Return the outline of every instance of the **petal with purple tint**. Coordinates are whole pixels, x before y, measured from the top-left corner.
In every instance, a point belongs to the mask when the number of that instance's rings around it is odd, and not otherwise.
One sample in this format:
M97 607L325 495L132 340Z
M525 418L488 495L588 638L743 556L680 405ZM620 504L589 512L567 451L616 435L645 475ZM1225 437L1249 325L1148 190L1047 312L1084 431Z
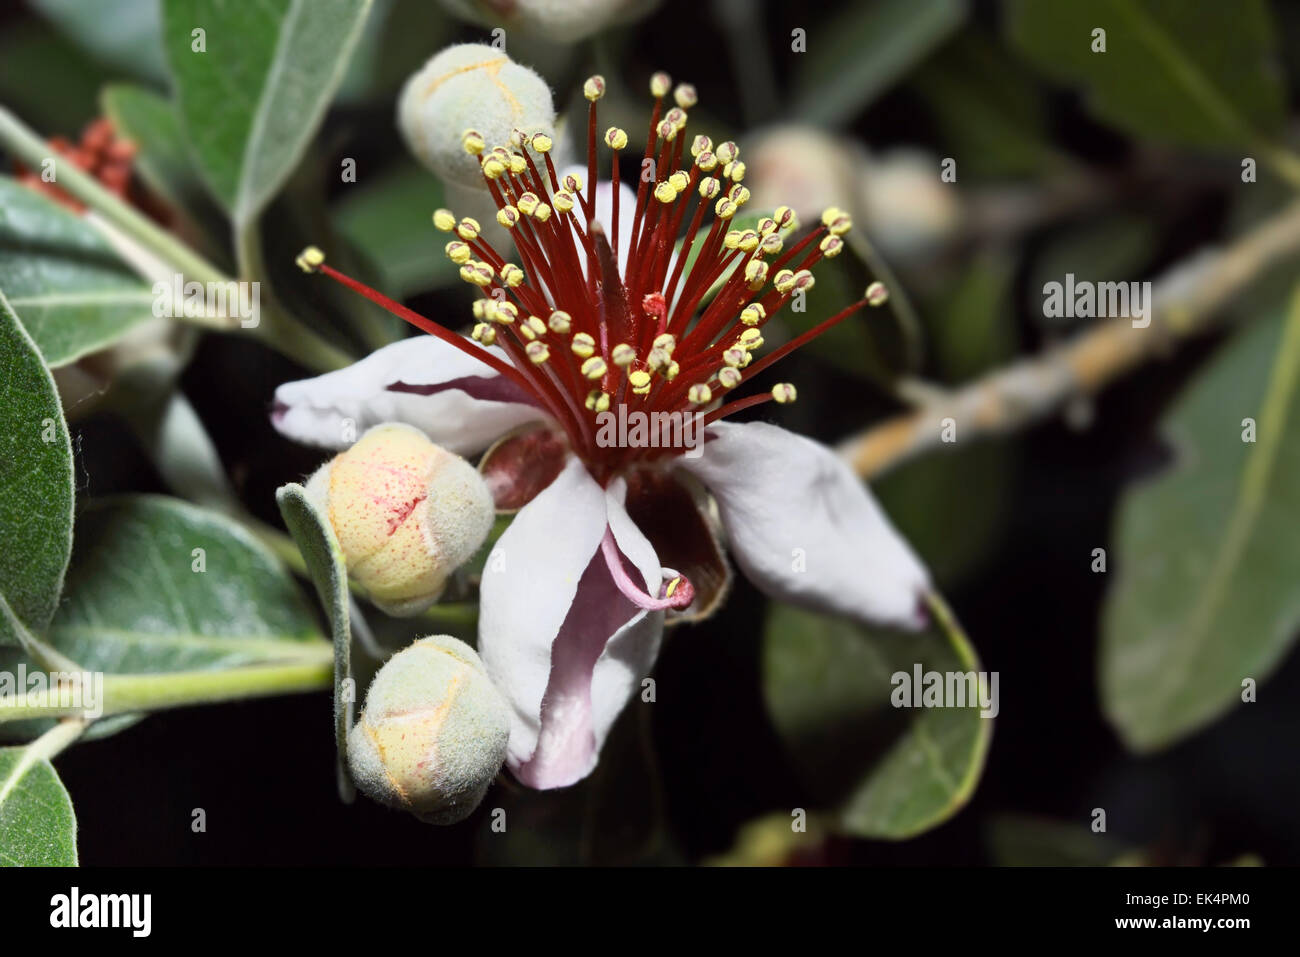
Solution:
M930 583L927 571L847 464L825 446L770 424L720 422L710 426L701 458L679 460L680 467L696 475L714 494L736 563L757 586L778 599L866 622L916 630L925 624L923 596Z
M527 422L548 419L526 393L471 356L434 336L422 335L390 344L348 367L313 378L282 384L276 391L271 421L283 435L303 443L338 449L347 447L369 427L384 422L404 422L423 430L433 442L460 455L476 454L508 430Z
M502 513L517 512L553 482L563 468L568 454L568 445L563 433L543 425L524 427L502 438L485 452L479 464L479 469L492 495L496 510Z

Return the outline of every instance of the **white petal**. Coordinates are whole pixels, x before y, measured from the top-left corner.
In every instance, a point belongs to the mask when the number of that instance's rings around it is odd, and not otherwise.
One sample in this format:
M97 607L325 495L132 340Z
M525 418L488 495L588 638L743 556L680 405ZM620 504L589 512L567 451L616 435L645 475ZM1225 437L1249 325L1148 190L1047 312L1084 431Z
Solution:
M282 384L276 391L272 422L281 433L300 442L331 448L346 448L370 426L384 422L404 422L423 430L432 441L462 456L478 452L509 430L526 422L548 418L540 408L529 403L524 392L485 364L432 335L420 335L385 346L351 366L313 378ZM390 390L397 383L439 389L430 396Z
M620 487L605 493L574 458L555 481L521 510L488 559L482 582L479 652L492 679L511 705L511 730L506 763L524 784L539 788L565 787L590 774L609 729L658 652L664 616L639 609L617 591L599 548L610 519L617 528L615 537L643 577L659 585L658 559L622 509Z
M624 275L632 238L632 229L636 206L636 192L625 184L620 183L618 246L616 250L620 276ZM597 180L595 192L595 219L600 223L613 247L613 184L609 181ZM572 174L580 177L584 184L582 194L586 195L587 179L587 166L575 164L559 170L560 179ZM580 257L585 277L587 265L587 256L581 253ZM583 249L575 229L574 236L578 250ZM581 206L577 205L573 211L581 217Z
M923 625L922 594L928 586L928 573L908 545L894 529L859 477L829 448L767 423L734 424L722 422L711 425L701 458L679 460L680 466L699 477L714 495L737 563L752 581L772 597L869 622L913 629Z

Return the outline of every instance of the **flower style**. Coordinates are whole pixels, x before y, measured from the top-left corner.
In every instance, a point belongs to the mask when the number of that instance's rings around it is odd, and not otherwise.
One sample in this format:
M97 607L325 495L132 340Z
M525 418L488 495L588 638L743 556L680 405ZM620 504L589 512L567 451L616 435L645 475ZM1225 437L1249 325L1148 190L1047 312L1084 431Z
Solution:
M772 597L869 622L911 629L924 625L925 569L848 466L826 447L765 422L732 423L726 417L768 401L793 402L796 389L787 383L733 402L724 396L810 340L886 295L876 282L862 299L759 359L764 326L793 295L812 286L812 265L841 251L849 216L833 208L801 239L793 212L783 207L750 228L727 228L749 197L737 146L683 135L695 90L676 86L675 107L664 110L670 79L657 73L651 83L654 105L646 146L634 167L659 172L635 191L618 183L627 134L616 127L597 135L597 102L605 92L602 77L587 80L588 138L586 172L555 169L547 135L514 131L509 145L490 148L474 130L462 136L517 248L518 264L508 261L481 237L479 224L439 209L434 225L454 234L445 251L480 293L472 339L455 334L327 266L319 249L307 249L298 262L358 291L430 334L387 346L349 368L278 388L272 421L288 437L331 447L344 445L349 430L392 420L413 424L449 450L468 456L485 450L480 467L500 511L519 511L488 557L482 580L479 651L488 673L511 707L507 764L519 780L538 789L566 786L587 776L615 719L656 659L665 623L703 617L719 605L730 583L719 530L748 578ZM702 443L609 441L609 418L615 413L702 427ZM597 184L597 140L611 150L611 182Z

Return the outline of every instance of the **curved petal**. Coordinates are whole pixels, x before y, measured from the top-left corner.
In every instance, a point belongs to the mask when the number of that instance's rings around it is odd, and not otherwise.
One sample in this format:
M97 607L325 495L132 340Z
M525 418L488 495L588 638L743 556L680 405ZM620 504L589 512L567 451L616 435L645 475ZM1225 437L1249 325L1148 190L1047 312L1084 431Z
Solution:
M859 478L830 448L767 423L717 423L709 427L703 453L698 459L678 459L678 465L699 477L714 495L738 565L755 584L776 598L868 622L915 629L925 625L922 596L929 583L928 573L908 545L895 530Z
M621 506L620 490L602 491L578 461L572 458L556 480L520 512L489 557L482 581L479 651L490 676L511 705L511 731L506 762L521 782L536 788L564 787L590 774L606 735L639 680L654 662L662 630L663 613L643 611L619 592L599 547L607 527L613 528L616 541L647 584L660 584L658 561Z
M282 434L297 441L329 448L344 449L372 425L392 421L404 422L423 430L432 441L460 455L474 454L511 429L526 422L548 418L523 391L478 360L434 336L420 335L385 346L349 367L309 379L286 383L277 388L271 421Z

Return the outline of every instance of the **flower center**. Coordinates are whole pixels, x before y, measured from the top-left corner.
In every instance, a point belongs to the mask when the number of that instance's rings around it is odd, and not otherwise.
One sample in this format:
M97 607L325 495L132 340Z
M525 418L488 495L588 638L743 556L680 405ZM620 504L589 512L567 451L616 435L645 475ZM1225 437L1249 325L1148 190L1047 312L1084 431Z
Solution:
M522 387L562 425L573 449L602 483L623 470L688 451L691 446L628 442L625 428L608 441L611 416L698 437L709 423L762 402L794 402L795 387L781 382L765 392L725 403L723 396L863 307L882 304L888 296L882 283L872 283L864 297L760 359L764 326L787 302L813 288L812 266L841 252L851 221L843 210L828 208L816 228L792 242L799 225L793 210L784 206L761 218L736 216L749 199L739 147L695 135L687 150L687 110L698 101L693 87L681 83L673 92L676 107L663 110L672 81L660 72L650 80L654 100L634 203L626 209L619 186L620 157L628 146L628 134L614 126L598 137L597 102L606 91L603 77L591 77L583 86L589 104L586 176L558 173L552 158L550 136L514 131L510 143L490 148L473 129L461 137L466 152L478 157L484 182L517 252L518 263L508 261L484 238L479 222L441 208L432 216L436 227L455 236L444 249L464 280L479 289L472 337L488 349L479 349L442 327L324 265L321 251L309 247L298 260L305 271L320 271L362 293L404 319L476 356ZM608 231L597 216L598 146L601 142L610 152Z

